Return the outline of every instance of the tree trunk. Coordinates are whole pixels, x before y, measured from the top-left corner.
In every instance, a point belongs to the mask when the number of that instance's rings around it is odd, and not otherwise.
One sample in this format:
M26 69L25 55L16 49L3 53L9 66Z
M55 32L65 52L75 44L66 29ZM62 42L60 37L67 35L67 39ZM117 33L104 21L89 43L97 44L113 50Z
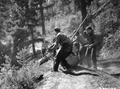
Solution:
M34 39L34 35L33 26L30 26L31 37L32 43L33 56L34 58L36 55L35 46Z
M42 34L45 35L46 35L45 26L45 22L43 10L43 6L41 4L40 6L40 10L42 23Z

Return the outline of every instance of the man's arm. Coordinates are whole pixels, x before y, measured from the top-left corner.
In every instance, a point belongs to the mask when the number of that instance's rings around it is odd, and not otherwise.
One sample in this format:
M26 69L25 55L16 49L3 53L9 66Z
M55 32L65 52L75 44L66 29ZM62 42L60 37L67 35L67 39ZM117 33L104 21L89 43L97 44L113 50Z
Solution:
M96 36L94 36L94 43L90 44L91 48L92 47L99 43L99 39L96 39Z
M55 42L53 47L51 48L52 50L56 50L58 46L60 38L59 34L56 38L56 42Z

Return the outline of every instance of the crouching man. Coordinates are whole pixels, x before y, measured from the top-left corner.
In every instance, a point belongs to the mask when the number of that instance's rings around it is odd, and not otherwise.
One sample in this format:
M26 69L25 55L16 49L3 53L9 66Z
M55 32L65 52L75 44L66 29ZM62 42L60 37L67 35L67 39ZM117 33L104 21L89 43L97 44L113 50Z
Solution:
M61 48L57 55L56 54L56 58L54 62L53 71L57 72L58 70L59 65L60 63L63 67L64 68L69 69L70 67L70 66L65 59L69 56L70 53L72 53L72 41L65 35L61 33L59 32L61 32L60 29L61 28L58 28L54 29L54 30L56 34L56 36L55 45L50 49L52 50L56 50L59 44L61 47Z

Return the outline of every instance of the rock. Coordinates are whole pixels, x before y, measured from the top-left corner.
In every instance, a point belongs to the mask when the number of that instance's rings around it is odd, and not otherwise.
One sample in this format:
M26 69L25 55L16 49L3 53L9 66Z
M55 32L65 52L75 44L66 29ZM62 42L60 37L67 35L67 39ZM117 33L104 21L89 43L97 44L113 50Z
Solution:
M102 63L100 63L100 65L101 67L103 71L104 71L110 74L119 74L120 72L120 61L106 61Z
M107 89L105 88L112 89L110 88L116 89L120 89L120 80L117 80L119 79L113 77L109 74L99 70L94 71L93 69L93 71L89 69L88 70L85 68L79 68L79 73L84 73L80 75L75 76L77 75L72 75L68 73L68 75L66 72L66 74L60 71L58 72L52 72L48 69L47 70L49 71L44 72L44 76L43 74L44 79L41 81L39 86L35 88L38 89L99 89L103 88ZM48 68L52 67L50 68L52 68L53 65L49 65L53 62L51 61L48 62L44 64L46 65L43 66L46 66L41 68L43 69ZM95 76L92 74L96 74L100 76ZM90 74L84 74L86 73L92 73Z
M41 85L35 89L100 89L102 87L106 88L107 85L109 89L112 88L116 89L120 89L120 81L116 80L118 79L112 78L109 76L102 76L102 75L98 77L98 76L87 75L75 76L67 74L66 74L59 72L48 72L44 77L45 79L42 84L43 85Z

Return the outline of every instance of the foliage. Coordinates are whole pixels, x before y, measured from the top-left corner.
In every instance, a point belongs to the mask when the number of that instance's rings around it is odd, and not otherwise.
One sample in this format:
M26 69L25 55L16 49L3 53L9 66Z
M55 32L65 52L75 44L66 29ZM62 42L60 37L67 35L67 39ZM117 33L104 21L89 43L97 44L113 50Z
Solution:
M18 61L21 65L26 65L30 60L31 58L32 60L32 55L29 51L30 48L28 47L29 48L24 48L20 51L17 53L16 57Z
M91 5L91 2L94 0L73 0L75 1L75 5L76 5L78 10L82 9L83 8Z
M9 10L10 4L10 0L1 0L0 3L0 38L6 37L5 36L5 32L4 27L5 29L4 22L10 17L9 14Z
M17 52L19 51L26 46L29 46L24 44L28 41L28 39L30 36L30 32L28 30L24 29L16 29L16 31L12 36L14 39L14 46L16 46Z
M110 4L107 5L102 11L93 21L96 30L95 31L96 33L100 33L100 34L104 35L104 45L101 53L103 54L101 55L106 55L105 58L109 57L107 58L109 58L113 56L115 54L117 54L113 57L118 57L119 53L118 55L120 45L119 44L119 38L120 40L119 34L120 36L119 29L120 31L119 23L120 25L119 19L120 19L118 14L120 10L119 8L120 2L119 2L116 0L113 3L113 0L110 0ZM108 2L104 0L101 2L99 2L99 4L102 3ZM95 11L93 10L97 8L96 6L96 8L92 9L94 8L91 8L91 11ZM116 5L114 4L117 3ZM93 4L92 6L94 6Z
M25 65L20 69L18 70L17 68L8 66L6 65L10 65L10 62L6 63L4 67L2 67L0 81L1 81L0 84L0 89L35 89L36 85L36 78L38 78L41 74L41 70L39 70L39 66L38 64L33 62L32 60L31 62L30 62L26 65Z
M5 62L6 56L10 56L11 54L10 43L9 45L5 45L1 43L3 42L0 42L0 65Z

